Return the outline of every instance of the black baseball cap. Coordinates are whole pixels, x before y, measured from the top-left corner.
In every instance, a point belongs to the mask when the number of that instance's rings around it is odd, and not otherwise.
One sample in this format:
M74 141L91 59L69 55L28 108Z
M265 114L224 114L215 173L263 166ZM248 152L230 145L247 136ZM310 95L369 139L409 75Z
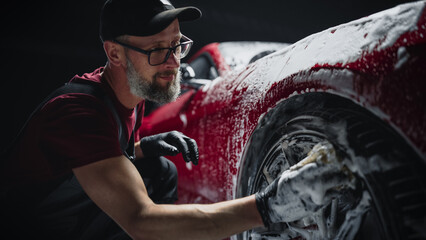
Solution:
M111 40L121 35L148 36L156 34L160 32L166 28L177 18L180 22L185 21L192 21L201 17L201 12L198 8L190 6L180 8L176 8L167 0L107 0L102 9L100 19L100 37L102 41Z

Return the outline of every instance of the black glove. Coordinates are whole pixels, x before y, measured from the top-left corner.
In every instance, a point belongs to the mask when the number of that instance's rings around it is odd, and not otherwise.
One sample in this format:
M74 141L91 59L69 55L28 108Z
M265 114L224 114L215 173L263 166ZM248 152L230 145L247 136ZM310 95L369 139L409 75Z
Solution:
M197 144L194 139L192 139L177 131L167 132L142 138L140 146L145 157L171 156L175 156L176 154L181 153L186 163L191 161L194 165L198 164L199 157Z
M277 189L278 185L278 180L280 179L276 179L268 186L263 190L255 194L257 208L262 218L262 220L265 226L268 227L273 223L272 217L270 213L269 206L269 202L268 202L270 198L276 196Z
M282 175L276 179L266 188L255 195L257 208L262 218L264 225L268 227L273 223L282 222L290 222L299 220L312 214L330 203L332 199L339 195L339 190L349 187L354 188L355 179L353 179L347 169L342 163L337 160L334 150L331 145L316 145L309 155L296 165L282 173Z

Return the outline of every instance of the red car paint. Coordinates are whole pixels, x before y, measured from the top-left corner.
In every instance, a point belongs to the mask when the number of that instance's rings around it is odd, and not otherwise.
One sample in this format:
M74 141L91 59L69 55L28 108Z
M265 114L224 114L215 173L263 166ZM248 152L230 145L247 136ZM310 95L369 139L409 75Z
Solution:
M199 166L192 166L185 163L179 155L171 158L177 166L179 174L179 203L204 203L220 201L234 198L238 185L237 181L244 150L251 135L262 116L279 102L295 95L310 92L328 92L347 98L371 111L398 131L426 161L426 30L426 17L425 2L416 2L397 7L362 19L338 26L310 36L281 50L250 64L240 71L233 71L226 64L217 43L207 46L194 56L193 60L202 53L207 53L212 57L221 77L198 89L191 89L174 102L161 107L145 118L140 134L147 135L173 130L180 131L197 141L200 157Z
M202 54L207 54L211 56L214 63L219 72L219 73L223 73L221 75L226 72L230 71L230 66L225 63L225 60L218 49L219 43L212 43L207 45L202 48L188 60L190 62L197 58Z

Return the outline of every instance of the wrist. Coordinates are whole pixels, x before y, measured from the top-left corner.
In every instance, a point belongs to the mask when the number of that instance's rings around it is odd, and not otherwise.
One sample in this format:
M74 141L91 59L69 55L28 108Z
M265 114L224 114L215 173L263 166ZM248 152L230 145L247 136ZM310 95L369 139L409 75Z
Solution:
M273 218L273 214L271 210L269 201L271 197L272 198L275 197L277 192L278 182L279 179L277 179L271 183L268 187L261 191L255 194L257 208L262 218L262 220L265 226L268 227L273 223L274 223Z
M265 227L269 227L271 225L270 216L267 205L268 205L267 203L268 199L266 199L262 192L259 192L255 194L255 196L256 206L262 220L263 224Z
M139 159L144 157L144 156L141 146L141 141L139 141L135 143L135 151L136 159Z

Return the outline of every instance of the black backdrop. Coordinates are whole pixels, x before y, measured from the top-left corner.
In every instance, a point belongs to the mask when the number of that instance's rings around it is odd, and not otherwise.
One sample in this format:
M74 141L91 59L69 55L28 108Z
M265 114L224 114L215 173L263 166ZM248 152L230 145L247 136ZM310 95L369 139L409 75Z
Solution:
M2 112L2 146L10 141L31 111L45 95L77 74L91 71L105 64L106 60L98 34L99 13L104 0L32 0L20 1L10 1L1 7L1 53L2 61L1 68ZM203 17L195 22L181 24L181 31L194 40L193 53L206 44L211 42L248 40L263 41L296 42L306 36L333 26L363 17L408 1L398 0L313 0L296 1L276 0L249 1L215 0L171 0L176 7L190 5L198 6L203 11Z

